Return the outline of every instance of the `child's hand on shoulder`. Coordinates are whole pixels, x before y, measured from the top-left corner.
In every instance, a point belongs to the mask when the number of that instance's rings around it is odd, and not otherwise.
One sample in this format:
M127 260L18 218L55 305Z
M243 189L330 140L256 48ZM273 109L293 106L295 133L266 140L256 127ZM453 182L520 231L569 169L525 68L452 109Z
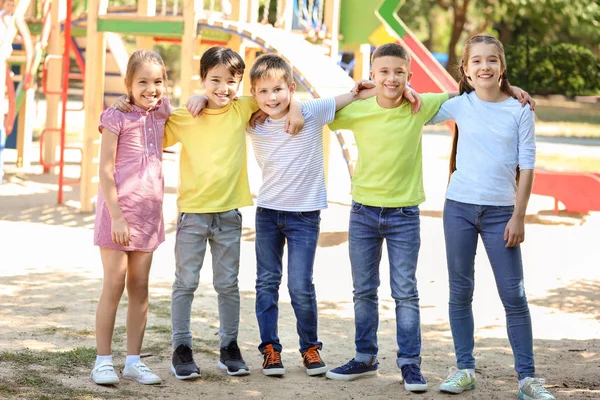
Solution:
M515 98L520 102L523 107L527 105L528 103L530 106L530 111L534 111L535 106L536 102L533 99L529 94L529 93L524 90L520 88L515 86L511 86L510 89L514 98Z
M186 107L190 114L194 117L202 115L202 114L208 103L208 98L203 95L196 95L189 98L186 103Z
M412 112L413 114L417 114L420 110L422 105L422 100L420 94L410 87L406 86L404 92L403 96L412 106Z
M259 109L255 112L252 115L249 122L250 127L255 128L257 124L263 124L266 120L268 118L268 114L263 111Z
M370 89L373 89L373 93L374 95L375 84L374 82L369 80L363 79L361 79L355 83L355 85L350 91L354 97L361 98L365 98L370 97L372 96L365 96L366 92L371 92Z
M111 107L112 108L124 113L130 112L133 111L133 107L127 95L121 95L115 102Z

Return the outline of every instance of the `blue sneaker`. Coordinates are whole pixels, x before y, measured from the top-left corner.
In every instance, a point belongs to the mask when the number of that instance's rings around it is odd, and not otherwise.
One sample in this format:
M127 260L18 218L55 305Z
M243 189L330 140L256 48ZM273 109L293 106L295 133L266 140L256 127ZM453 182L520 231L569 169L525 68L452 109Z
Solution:
M334 369L330 370L326 373L326 377L330 379L339 380L350 381L358 378L376 375L378 368L378 362L374 360L369 364L352 359L347 363L341 366Z
M427 391L428 387L427 383L424 378L420 370L419 365L415 364L406 364L401 367L402 378L404 382L404 386L407 391L416 392L420 392Z

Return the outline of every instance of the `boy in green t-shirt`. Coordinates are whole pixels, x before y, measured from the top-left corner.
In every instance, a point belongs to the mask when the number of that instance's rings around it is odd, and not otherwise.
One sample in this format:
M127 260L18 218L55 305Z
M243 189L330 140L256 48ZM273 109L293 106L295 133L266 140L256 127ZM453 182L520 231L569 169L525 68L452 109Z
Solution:
M442 103L449 98L448 94L423 94L421 112L413 114L409 103L403 100L403 92L411 78L409 53L398 44L385 44L373 52L371 76L376 88L376 96L365 100L357 101L338 111L334 122L328 125L332 130L347 129L354 131L358 152L358 161L353 179L352 202L349 230L349 245L354 291L356 357L344 365L329 371L326 376L331 379L350 380L365 376L376 375L378 367L377 352L379 266L384 239L386 240L389 259L392 296L395 300L398 350L397 363L401 369L405 387L409 391L426 391L428 386L420 371L420 354L421 342L419 301L415 274L420 244L420 222L418 205L425 200L422 176L422 157L421 132L424 124L435 115Z

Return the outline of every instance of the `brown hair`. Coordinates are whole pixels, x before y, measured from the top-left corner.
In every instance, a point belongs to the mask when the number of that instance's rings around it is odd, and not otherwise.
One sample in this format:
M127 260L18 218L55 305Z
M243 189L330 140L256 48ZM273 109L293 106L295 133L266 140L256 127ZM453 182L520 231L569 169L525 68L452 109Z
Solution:
M209 70L215 67L222 65L226 66L230 73L235 77L241 79L243 76L245 68L245 64L241 56L230 48L221 46L214 46L207 50L202 56L200 62L200 76L202 80L206 79Z
M280 56L273 54L264 54L257 58L250 71L251 86L255 87L256 83L259 79L276 78L283 78L289 87L293 82L293 71L291 65Z
M150 50L137 50L129 58L126 71L125 83L130 100L133 101L131 90L133 82L133 78L136 71L140 66L146 63L156 64L161 67L162 71L164 85L166 86L167 80L166 68L162 59L158 53Z
M471 46L475 44L482 43L491 44L495 45L498 51L498 55L503 72L499 79L500 86L500 90L507 95L513 97L510 89L510 85L507 78L507 68L503 44L493 36L485 35L476 35L468 39L465 45L459 67L460 80L459 83L459 90L460 94L469 93L475 90L469 82L470 78L465 73L465 68L470 56ZM449 178L456 169L456 159L458 139L459 130L457 125L455 125L450 160L450 171ZM517 184L519 177L519 170L517 166Z
M371 59L371 63L377 58L388 56L398 57L405 60L410 63L410 56L406 49L400 45L395 43L390 43L379 46L376 49L373 53Z

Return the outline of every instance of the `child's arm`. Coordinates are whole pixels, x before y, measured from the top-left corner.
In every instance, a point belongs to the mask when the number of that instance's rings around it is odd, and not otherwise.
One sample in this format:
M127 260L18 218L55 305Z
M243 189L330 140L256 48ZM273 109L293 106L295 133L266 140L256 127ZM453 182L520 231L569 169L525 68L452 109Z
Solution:
M532 189L534 174L534 169L526 169L524 170L520 170L519 185L518 185L516 202L514 212L505 229L504 236L504 240L507 242L505 247L514 247L525 241L525 232L524 221L526 214L526 210Z
M523 242L525 233L524 220L528 203L532 189L534 174L536 148L535 137L535 117L533 112L526 109L522 109L518 130L518 166L520 173L517 191L517 195L515 207L513 214L505 229L504 238L507 242L505 247L513 247Z
M536 103L531 97L529 93L518 87L512 86L511 85L509 90L510 90L512 94L512 96L518 100L521 103L523 107L528 104L530 104L530 110L533 111Z
M118 135L111 130L104 128L102 136L100 157L99 170L99 177L101 189L107 205L111 219L111 234L113 242L123 246L129 246L129 242L131 237L129 226L123 215L120 207L118 203L118 197L116 185L114 178L115 161L117 149Z
M353 89L351 89L351 93L355 96L358 96L359 99L363 99L371 97L376 94L375 88L375 84L373 81L367 80L362 79L362 80L357 81ZM403 96L412 106L412 110L413 114L417 114L420 110L422 105L422 101L421 97L418 92L411 88L407 86L404 91ZM374 89L371 93L370 89ZM370 90L366 92L365 90Z
M208 98L204 95L196 95L189 98L186 103L186 107L190 114L194 117L202 115L202 114L208 103Z
M305 122L304 118L302 114L302 106L300 101L293 96L290 103L290 109L285 121L284 130L287 134L296 135L303 129Z

